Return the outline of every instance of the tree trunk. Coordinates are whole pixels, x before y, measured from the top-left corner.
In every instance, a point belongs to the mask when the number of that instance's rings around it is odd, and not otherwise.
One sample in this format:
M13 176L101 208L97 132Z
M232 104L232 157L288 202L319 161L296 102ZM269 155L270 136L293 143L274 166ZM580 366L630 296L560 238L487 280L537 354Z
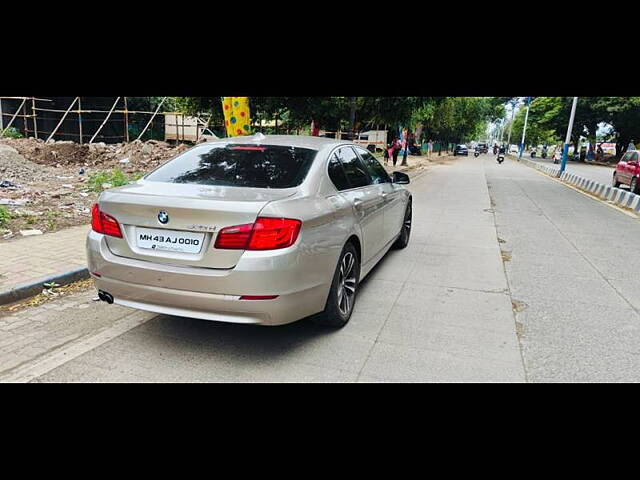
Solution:
M356 97L351 97L350 100L350 132L353 133L355 128L355 124L356 104Z

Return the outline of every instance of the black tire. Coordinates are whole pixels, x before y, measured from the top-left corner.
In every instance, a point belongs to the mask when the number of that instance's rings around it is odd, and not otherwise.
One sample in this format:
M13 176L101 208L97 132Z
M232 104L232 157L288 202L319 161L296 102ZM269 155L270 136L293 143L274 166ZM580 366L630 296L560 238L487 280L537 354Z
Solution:
M324 311L312 317L313 322L319 325L328 326L338 328L344 327L348 322L352 314L356 299L359 284L360 268L360 260L357 251L353 244L349 242L344 247L339 259L334 275L329 294ZM350 289L354 291L349 294ZM346 275L342 273L347 271Z
M619 188L621 184L621 183L617 181L617 177L615 173L613 175L612 184L614 188Z
M638 179L637 177L633 177L630 184L630 189L631 193L638 194L640 194L640 189L638 186Z
M394 242L393 247L395 249L401 249L406 248L408 244L410 239L412 220L412 199L410 198L406 207L402 225L400 234L396 241Z

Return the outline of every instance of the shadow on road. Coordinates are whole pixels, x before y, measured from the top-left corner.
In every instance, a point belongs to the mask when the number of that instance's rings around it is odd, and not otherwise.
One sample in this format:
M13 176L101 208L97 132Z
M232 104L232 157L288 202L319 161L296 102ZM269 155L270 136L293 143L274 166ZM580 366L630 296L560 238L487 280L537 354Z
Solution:
M288 356L308 343L321 342L323 337L334 337L347 332L349 324L343 330L317 325L308 317L287 325L275 326L265 326L228 323L165 315L158 315L136 329L139 334L162 336L165 342L174 338L176 348L184 348L185 341L209 348L219 357L228 357L241 356L243 361L249 363L269 361ZM396 252L390 251L360 284L359 295L364 294L369 287L370 280L375 278L375 272ZM357 313L359 303L356 303L355 309Z

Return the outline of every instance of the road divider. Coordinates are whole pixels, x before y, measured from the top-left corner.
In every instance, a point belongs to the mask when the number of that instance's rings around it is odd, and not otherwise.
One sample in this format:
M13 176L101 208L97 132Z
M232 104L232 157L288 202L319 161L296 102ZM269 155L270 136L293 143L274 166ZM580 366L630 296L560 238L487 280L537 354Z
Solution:
M542 164L522 157L519 161L528 166L536 169L552 177L560 179L561 181L590 194L624 208L633 209L636 213L640 213L640 195L633 194L630 191L603 184L598 182L566 171L560 174L560 168L556 166Z

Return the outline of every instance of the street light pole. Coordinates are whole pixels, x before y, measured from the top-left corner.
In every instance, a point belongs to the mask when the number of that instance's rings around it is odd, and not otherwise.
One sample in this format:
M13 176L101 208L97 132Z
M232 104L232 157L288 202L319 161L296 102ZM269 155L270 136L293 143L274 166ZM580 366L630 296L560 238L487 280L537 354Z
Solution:
M521 158L523 153L526 131L528 120L529 108L530 110L531 97L527 97L526 103L527 107L524 123L523 129L523 133L519 152L518 160L519 162Z
M565 171L568 154L569 143L571 139L571 136L574 120L577 103L578 97L573 97L573 101L571 111L569 124L565 141L563 148L562 161L560 169L558 175L559 176Z
M514 118L514 114L515 110L516 102L511 102L512 112L510 125L508 137L508 143L507 141L508 146L510 146L510 142L513 124Z

